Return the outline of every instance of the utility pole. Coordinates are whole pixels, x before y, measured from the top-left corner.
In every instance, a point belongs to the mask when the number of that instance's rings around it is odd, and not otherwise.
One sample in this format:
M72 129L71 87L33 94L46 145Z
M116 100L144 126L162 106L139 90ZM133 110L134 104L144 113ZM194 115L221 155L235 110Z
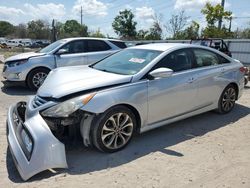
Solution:
M82 5L81 7L81 13L80 11L81 17L81 26L82 24L82 15L83 17L82 9Z
M222 23L222 17L221 17L218 23L218 29L221 29ZM223 8L223 12L224 10L225 0L221 0L221 5Z
M55 42L56 40L56 32L55 25L55 21L53 18L52 23L52 42Z
M231 15L229 25L229 32L231 32L231 28L232 22L233 17Z

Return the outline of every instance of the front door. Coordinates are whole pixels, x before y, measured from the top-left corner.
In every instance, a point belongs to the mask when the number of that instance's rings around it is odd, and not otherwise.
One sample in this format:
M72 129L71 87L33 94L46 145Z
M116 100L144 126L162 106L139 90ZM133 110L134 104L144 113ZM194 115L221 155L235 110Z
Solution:
M65 51L65 53L60 55L55 55L55 59L57 67L71 66L80 65L86 65L87 63L87 58L85 52L85 41L83 40L75 40L77 41L72 41L66 44L61 48L59 49L64 49Z
M196 104L195 102L197 94L197 82L195 77L192 72L192 62L191 53L188 49L184 49L173 52L169 54L157 63L153 70L157 68L166 67L171 69L174 71L173 75L167 78L163 78L148 80L148 125L152 124L178 116L183 115L186 113L191 112L195 110Z

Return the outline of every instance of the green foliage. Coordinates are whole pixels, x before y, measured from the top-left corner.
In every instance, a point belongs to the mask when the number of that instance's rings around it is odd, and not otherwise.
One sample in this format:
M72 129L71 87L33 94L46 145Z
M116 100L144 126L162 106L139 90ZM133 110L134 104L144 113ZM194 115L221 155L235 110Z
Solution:
M20 24L17 26L15 26L13 35L18 38L27 38L28 33L27 30L27 25L25 24Z
M28 33L28 37L32 39L48 39L50 35L50 31L49 24L42 20L33 20L29 22L28 23L27 31Z
M136 37L136 39L141 40L145 40L146 37L149 32L149 31L141 29L141 30L138 31Z
M211 27L207 27L202 31L202 35L203 37L218 38L232 38L233 36L233 32L229 32L227 28L226 29L224 25L222 28L223 29L218 29L218 28L214 26L209 26Z
M116 34L120 36L121 38L128 39L134 39L136 36L136 28L137 22L134 21L134 15L131 10L129 10L125 9L124 11L120 11L119 13L120 14L116 16L112 24L112 26Z
M6 21L0 21L0 37L4 37L11 34L11 32L12 34L14 30L14 26L10 23Z
M206 3L205 7L201 10L201 13L205 15L207 23L207 27L202 31L202 36L207 37L212 37L227 38L231 38L233 35L233 33L231 32L224 26L220 29L215 26L216 23L220 20L230 20L230 19L232 16L232 12L230 11L225 11L223 7L219 4L213 6L209 3Z
M205 15L207 23L208 23L208 27L214 26L216 22L217 22L221 19L229 20L231 18L232 14L232 12L230 11L225 11L223 7L219 4L212 6L211 3L207 2L205 6L201 11L201 13Z
M101 38L105 38L105 35L100 32L100 29L98 29L98 30L92 33L90 33L91 38L92 37Z
M87 26L83 24L84 25L79 24L76 20L67 20L64 25L63 28L65 33L63 34L67 37L84 37L88 36L88 28Z
M246 28L241 30L237 29L234 33L234 36L232 37L239 39L250 39L250 28Z
M192 21L191 25L184 30L179 32L179 33L176 34L176 39L187 39L198 38L199 36L199 30L200 26L197 22L193 21Z
M152 26L148 29L150 30L142 30L142 29L137 32L137 34L136 38L139 40L161 40L162 38L162 33L163 31L160 23L161 15L156 15L152 18L154 19Z
M161 40L162 38L161 39L162 33L162 29L160 25L159 21L155 20L152 26L149 30L149 32L146 36L145 39L148 40Z

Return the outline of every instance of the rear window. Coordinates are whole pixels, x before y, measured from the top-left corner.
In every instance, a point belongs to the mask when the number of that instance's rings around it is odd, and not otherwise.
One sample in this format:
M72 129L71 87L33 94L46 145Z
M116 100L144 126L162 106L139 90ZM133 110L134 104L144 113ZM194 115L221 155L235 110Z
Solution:
M127 48L126 44L123 42L119 41L115 41L109 40L109 42L110 42L118 47L122 49Z
M99 40L87 40L87 47L88 45L87 50L89 52L94 52L103 51L110 50L111 48L106 42Z

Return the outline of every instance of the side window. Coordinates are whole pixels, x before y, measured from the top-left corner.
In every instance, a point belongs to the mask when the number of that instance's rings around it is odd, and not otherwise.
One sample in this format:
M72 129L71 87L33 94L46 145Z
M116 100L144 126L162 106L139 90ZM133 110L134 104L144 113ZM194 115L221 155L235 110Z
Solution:
M219 60L220 62L218 63L223 64L230 63L230 61L222 56L220 55L218 55Z
M172 69L175 72L180 71L187 70L192 68L192 61L190 57L190 51L186 49L182 50L178 50L169 54L159 61L153 69L159 68L163 67Z
M117 41L109 40L109 42L113 43L113 44L122 49L127 48L127 47L125 43L121 41Z
M61 49L65 49L66 50L68 54L75 53L82 53L86 51L85 48L85 42L82 40L77 40L79 41L74 41L70 42L62 47Z
M219 58L218 58L217 54L214 53L210 51L202 49L193 49L194 54L196 62L195 68L196 67L202 67L207 66L216 65L220 64Z
M88 52L92 52L103 51L110 50L111 48L106 42L99 40L87 40L88 47L87 50Z

